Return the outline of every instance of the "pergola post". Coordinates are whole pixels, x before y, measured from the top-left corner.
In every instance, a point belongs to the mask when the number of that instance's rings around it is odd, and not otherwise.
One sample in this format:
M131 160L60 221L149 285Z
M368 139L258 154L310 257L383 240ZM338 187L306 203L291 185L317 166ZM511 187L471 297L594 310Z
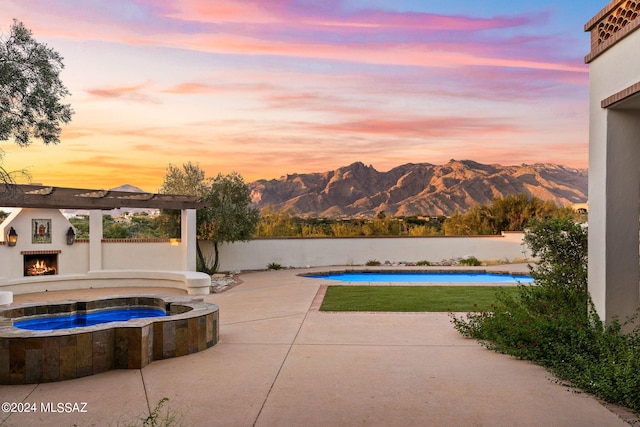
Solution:
M182 269L186 271L196 271L196 250L197 240L196 217L196 209L181 209L181 235L182 257Z
M102 210L90 210L89 235L90 233L89 250L89 270L91 271L102 270L102 245L103 233Z

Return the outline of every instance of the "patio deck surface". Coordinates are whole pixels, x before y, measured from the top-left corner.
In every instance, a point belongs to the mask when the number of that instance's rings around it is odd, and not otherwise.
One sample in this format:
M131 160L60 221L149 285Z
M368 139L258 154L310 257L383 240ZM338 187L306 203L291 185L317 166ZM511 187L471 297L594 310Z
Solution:
M165 397L170 400L163 405L175 414L184 426L589 426L623 426L628 424L593 397L558 384L544 368L486 350L474 341L462 337L454 330L446 313L322 313L313 302L324 280L302 278L296 275L306 270L281 270L242 274L243 283L222 293L204 296L204 300L220 306L220 342L210 349L191 355L154 362L140 370L117 370L69 381L34 385L0 386L0 402L35 402L38 411L30 413L0 413L0 425L7 426L110 426L137 424ZM179 290L142 288L124 289L119 288L20 295L15 296L16 303L122 293L184 294ZM49 403L86 403L85 412L62 413L41 411ZM523 265L493 267L498 270L527 271Z

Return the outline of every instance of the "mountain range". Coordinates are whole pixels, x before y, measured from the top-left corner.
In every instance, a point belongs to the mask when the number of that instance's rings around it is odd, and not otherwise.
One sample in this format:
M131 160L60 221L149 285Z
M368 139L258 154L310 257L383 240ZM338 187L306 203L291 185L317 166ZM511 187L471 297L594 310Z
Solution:
M322 173L290 174L277 179L255 181L249 184L253 201L260 209L267 206L301 216L335 217L374 216L383 210L387 216L413 215L449 215L455 211L464 212L474 205L490 203L494 198L514 194L525 193L563 206L587 201L588 176L587 169L577 169L551 163L524 164L516 166L504 166L497 164L483 164L469 160L452 160L442 166L425 163L410 163L398 166L386 172L381 172L360 162Z

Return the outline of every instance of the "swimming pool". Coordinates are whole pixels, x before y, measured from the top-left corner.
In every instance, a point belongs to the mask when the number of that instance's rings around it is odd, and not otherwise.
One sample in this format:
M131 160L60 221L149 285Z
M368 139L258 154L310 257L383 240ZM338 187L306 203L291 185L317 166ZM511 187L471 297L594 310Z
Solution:
M0 307L0 384L31 384L67 380L92 375L114 369L140 369L154 361L186 355L205 350L216 344L219 338L218 307L198 299L157 295L129 295L122 296L40 303L28 303ZM23 330L20 326L33 326Z
M506 273L499 273L459 271L452 272L432 271L399 272L395 271L347 271L345 272L312 274L304 277L315 278L344 282L363 283L367 282L372 283L386 283L390 282L399 283L514 283L533 283L532 276Z
M96 325L98 324L135 319L153 317L163 317L168 315L164 310L159 308L143 307L129 307L93 312L77 312L67 315L63 315L51 317L45 317L14 322L14 327L21 329L34 330L46 330L69 329Z

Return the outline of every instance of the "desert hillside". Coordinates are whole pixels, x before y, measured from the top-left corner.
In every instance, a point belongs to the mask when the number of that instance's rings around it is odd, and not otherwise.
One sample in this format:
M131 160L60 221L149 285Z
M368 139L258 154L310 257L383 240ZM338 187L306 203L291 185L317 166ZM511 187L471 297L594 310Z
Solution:
M447 215L455 211L464 212L474 205L489 203L493 198L520 193L526 193L544 200L551 200L560 205L587 202L587 170L546 163L540 164L509 166L481 164L470 160L457 161L452 160L442 166L427 163L405 164L382 173L359 162L331 171L321 173L293 174L270 180L258 180L250 184L253 200L260 208L268 206L303 216L337 217L342 216L372 216L383 210L388 215Z

